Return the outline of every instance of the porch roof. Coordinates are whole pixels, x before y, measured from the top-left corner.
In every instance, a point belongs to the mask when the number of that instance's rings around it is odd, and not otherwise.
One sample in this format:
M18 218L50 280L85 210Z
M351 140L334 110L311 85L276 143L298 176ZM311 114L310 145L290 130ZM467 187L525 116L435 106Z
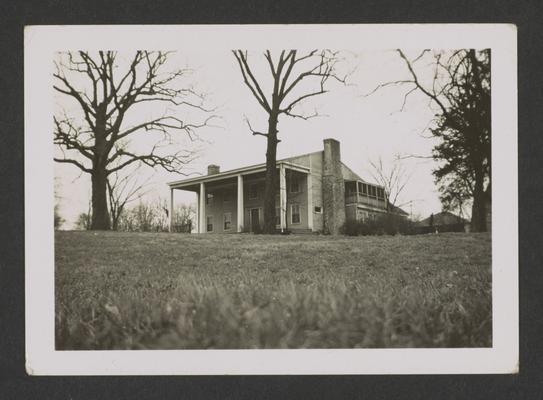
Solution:
M169 187L172 189L178 189L204 182L209 182L232 178L233 178L239 175L248 175L265 171L266 169L266 163L258 164L226 171L210 175L205 175L176 181L168 182ZM276 165L278 169L282 164L285 168L304 173L308 173L311 171L308 167L287 161L283 160L279 160Z

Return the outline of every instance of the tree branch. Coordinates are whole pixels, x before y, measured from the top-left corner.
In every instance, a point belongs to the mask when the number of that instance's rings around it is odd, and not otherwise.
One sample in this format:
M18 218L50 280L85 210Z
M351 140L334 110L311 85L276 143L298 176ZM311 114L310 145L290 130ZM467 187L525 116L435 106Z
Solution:
M68 159L64 158L60 159L61 158L54 158L55 163L56 162L63 163L69 163L75 165L80 169L85 172L91 174L92 172L92 170L83 166L81 163L76 160L72 159Z
M254 96L262 107L268 112L272 111L266 98L254 76L247 62L247 55L240 50L234 50L233 53L237 60L246 86L250 89ZM248 77L251 79L252 84L249 82Z

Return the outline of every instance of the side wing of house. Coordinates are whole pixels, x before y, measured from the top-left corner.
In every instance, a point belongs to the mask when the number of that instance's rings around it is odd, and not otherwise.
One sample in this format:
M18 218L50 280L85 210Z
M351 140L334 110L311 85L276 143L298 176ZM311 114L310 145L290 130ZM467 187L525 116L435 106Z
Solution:
M359 175L355 173L346 165L342 162L342 172L345 183L345 198L346 220L365 220L374 218L379 215L389 212L388 201L387 194L382 186L370 183L362 179Z
M316 152L294 157L288 158L287 161L297 165L301 165L308 168L309 172L302 177L302 192L295 196L290 193L290 202L297 202L301 205L304 218L303 229L307 229L316 232L322 232L324 228L323 215L323 151Z

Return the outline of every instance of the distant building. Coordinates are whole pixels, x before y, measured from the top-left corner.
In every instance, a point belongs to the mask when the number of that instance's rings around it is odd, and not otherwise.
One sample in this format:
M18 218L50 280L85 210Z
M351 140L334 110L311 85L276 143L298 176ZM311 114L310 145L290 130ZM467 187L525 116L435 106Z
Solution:
M303 232L322 232L337 234L346 220L362 220L389 212L407 216L404 211L389 204L385 190L382 186L364 181L340 160L340 143L333 139L325 139L323 151L292 157L276 161L279 174L279 189L276 195L276 227L278 231ZM209 165L207 175L199 177L170 182L172 204L175 189L195 192L198 198L197 217L197 233L248 232L259 232L263 224L264 183L266 164L258 164L220 173L219 165Z
M447 211L444 211L439 213L431 215L427 218L416 223L416 228L419 233L448 232L464 232L469 224L467 220Z

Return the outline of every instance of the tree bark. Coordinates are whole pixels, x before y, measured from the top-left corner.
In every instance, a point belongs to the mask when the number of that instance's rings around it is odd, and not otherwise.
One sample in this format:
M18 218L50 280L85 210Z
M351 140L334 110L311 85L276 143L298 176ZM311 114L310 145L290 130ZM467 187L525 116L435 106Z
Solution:
M486 209L486 195L484 189L484 185L483 176L482 172L476 172L475 176L475 180L473 196L472 213L471 226L472 224L472 231L477 232L485 232L487 227L486 220L487 216Z
M111 230L111 223L108 209L107 196L107 171L106 167L109 150L107 148L105 129L106 124L105 110L102 106L97 114L95 132L95 139L94 154L92 174L92 215L91 230Z
M95 169L92 174L92 215L91 230L110 230L110 219L108 211L106 185L107 187L107 176L105 170Z
M277 135L278 113L274 113L272 112L269 118L268 123L267 152L266 150L266 171L264 197L264 232L270 234L276 232L275 219L275 200L277 189L277 175L276 164L277 142L278 144Z

